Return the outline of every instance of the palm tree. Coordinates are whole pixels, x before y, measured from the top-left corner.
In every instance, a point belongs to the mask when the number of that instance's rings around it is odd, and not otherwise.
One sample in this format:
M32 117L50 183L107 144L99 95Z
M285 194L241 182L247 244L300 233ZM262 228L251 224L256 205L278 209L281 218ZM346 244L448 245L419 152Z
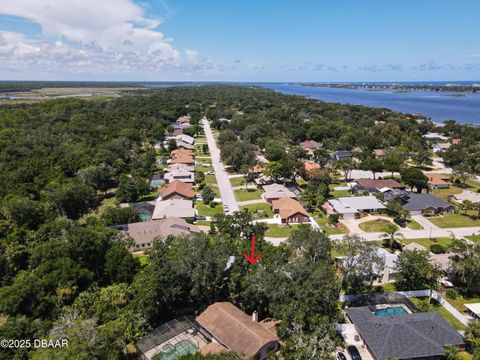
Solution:
M384 229L384 233L382 233L379 237L379 238L384 239L388 247L389 247L392 251L396 242L402 243L400 242L404 240L404 238L403 234L399 231L397 226L391 223L389 223Z
M460 358L460 354L459 356L460 351L456 346L449 344L445 346L445 359L448 360L459 360Z
M473 206L473 203L469 200L464 200L462 203L462 210L464 210L464 214L466 214L468 210L471 210Z

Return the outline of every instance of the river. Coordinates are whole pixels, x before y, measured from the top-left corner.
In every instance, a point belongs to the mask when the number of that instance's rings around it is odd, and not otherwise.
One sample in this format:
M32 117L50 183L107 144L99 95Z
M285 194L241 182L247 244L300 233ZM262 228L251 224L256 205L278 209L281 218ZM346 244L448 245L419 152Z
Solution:
M459 93L455 93L443 91L417 91L397 92L387 89L383 89L376 91L369 89L346 89L338 88L306 86L282 83L257 84L257 85L287 94L299 95L328 102L369 106L367 107L386 108L405 113L419 113L430 118L436 122L441 122L447 120L455 120L460 123L480 125L480 93L464 93L463 96L458 96Z

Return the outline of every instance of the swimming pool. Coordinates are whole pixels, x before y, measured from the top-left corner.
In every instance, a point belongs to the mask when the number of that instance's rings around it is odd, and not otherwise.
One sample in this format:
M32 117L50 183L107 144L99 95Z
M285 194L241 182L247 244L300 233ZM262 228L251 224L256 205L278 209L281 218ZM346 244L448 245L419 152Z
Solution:
M153 180L150 182L150 186L153 187L161 187L159 186L163 185L164 181L162 180Z
M161 358L163 360L176 360L181 356L187 354L195 352L197 348L193 343L188 340L181 340L173 346L169 344L163 347L163 352Z
M375 313L375 316L379 317L394 316L399 315L403 315L409 313L402 307L387 307L389 308L380 309L376 309L374 313Z

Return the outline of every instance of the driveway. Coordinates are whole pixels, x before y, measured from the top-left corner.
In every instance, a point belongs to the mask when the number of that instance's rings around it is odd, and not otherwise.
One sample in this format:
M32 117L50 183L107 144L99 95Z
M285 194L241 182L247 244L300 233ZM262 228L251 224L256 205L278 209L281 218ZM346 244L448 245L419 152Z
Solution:
M415 221L421 225L424 229L439 229L439 227L434 224L428 220L428 219L421 215L416 215L411 217L411 219Z
M233 190L227 173L220 159L220 151L217 146L209 124L207 119L203 117L202 121L208 145L217 182L220 192L223 204L228 206L229 210L229 214L232 214L240 209L235 198Z

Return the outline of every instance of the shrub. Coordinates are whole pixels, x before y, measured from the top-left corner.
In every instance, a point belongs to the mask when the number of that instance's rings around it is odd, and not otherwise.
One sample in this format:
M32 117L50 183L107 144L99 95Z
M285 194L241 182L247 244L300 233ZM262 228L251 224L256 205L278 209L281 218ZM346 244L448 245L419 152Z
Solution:
M449 299L454 300L458 298L458 293L453 289L447 289L446 293L446 297Z
M443 246L439 244L434 244L430 246L430 251L435 254L442 254L446 253L446 248Z
M338 224L339 220L339 214L330 214L329 217L329 223L330 225L334 225Z

